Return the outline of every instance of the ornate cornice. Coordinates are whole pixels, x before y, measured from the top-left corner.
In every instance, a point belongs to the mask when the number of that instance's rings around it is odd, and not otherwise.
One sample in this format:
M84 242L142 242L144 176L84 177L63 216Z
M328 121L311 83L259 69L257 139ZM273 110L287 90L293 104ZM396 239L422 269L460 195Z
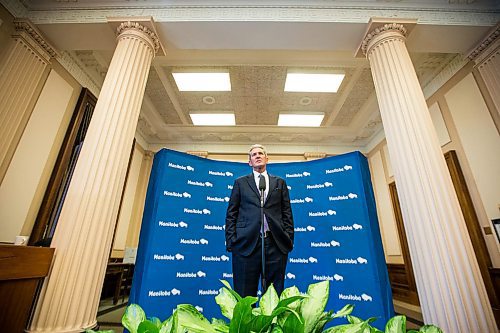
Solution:
M469 53L468 57L469 59L474 61L487 49L499 39L500 33L500 24L498 24L485 39Z
M117 34L120 35L126 31L129 30L136 30L142 33L147 35L150 38L153 45L155 54L157 53L160 48L160 42L158 37L155 32L154 32L145 26L140 24L136 22L127 21L120 24L117 29Z
M100 91L102 84L100 85L93 80L87 73L83 65L81 65L77 59L76 60L70 52L63 51L61 55L57 60L77 81L81 86L89 89L95 96L99 96Z
M369 44L374 38L383 33L391 31L396 31L400 33L405 37L407 36L407 30L402 24L394 23L390 23L384 25L380 27L375 28L372 32L368 33L362 42L361 47L363 54L366 55L367 53L367 49Z
M25 19L17 19L13 22L17 34L25 33L30 36L33 41L36 42L36 46L40 47L43 51L49 55L50 57L55 58L59 56L59 54L55 48L51 44L46 41L44 37L38 29L29 21Z

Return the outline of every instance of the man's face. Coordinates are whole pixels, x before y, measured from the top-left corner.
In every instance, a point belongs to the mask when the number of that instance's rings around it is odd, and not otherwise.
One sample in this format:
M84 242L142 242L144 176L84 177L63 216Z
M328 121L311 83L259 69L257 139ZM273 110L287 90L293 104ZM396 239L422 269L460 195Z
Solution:
M264 171L268 162L268 158L265 154L262 148L254 148L250 153L250 157L249 164L254 170L262 172Z

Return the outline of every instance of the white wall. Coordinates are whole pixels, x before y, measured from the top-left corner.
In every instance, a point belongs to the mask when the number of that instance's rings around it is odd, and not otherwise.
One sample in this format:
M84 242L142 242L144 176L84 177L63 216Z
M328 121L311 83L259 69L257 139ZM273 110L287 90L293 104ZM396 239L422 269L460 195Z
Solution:
M479 220L482 227L491 227L491 219L500 218L500 137L479 89L473 76L469 74L449 90L445 95L446 102L453 122L457 130L457 134L466 156L476 186L488 220ZM494 232L490 235L485 235L493 261L498 260L498 241ZM491 251L496 247L497 251Z
M369 161L375 198L376 198L377 212L382 240L384 249L385 257L387 263L402 263L404 262L400 245L396 221L394 215L392 207L391 199L384 166L383 157L384 149L380 149L369 157Z
M75 88L56 72L52 69L37 102L17 148L3 182L0 186L0 242L13 242L16 235L29 235L33 225L59 148L61 132L64 132L74 106Z
M113 245L113 250L112 257L122 257L126 246L127 236L128 231L131 220L132 219L135 195L137 191L137 186L140 175L141 166L144 156L143 151L135 144L126 184L124 191L120 213L117 224Z

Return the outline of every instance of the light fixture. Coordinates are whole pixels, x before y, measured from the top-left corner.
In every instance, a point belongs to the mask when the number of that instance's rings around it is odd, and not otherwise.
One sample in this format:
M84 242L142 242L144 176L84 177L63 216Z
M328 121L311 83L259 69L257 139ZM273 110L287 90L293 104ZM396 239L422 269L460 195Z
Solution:
M173 76L179 91L231 91L230 77L228 72L196 72L198 73L190 72L173 72L172 74Z
M289 72L287 74L284 91L287 92L324 92L333 93L337 92L346 74L338 73L293 73Z
M287 126L308 127L317 127L321 126L321 123L324 117L324 113L320 112L315 113L302 113L304 114L296 113L280 113L278 120L278 126Z
M192 121L194 125L199 126L235 126L235 117L234 113L230 112L190 112L190 116Z

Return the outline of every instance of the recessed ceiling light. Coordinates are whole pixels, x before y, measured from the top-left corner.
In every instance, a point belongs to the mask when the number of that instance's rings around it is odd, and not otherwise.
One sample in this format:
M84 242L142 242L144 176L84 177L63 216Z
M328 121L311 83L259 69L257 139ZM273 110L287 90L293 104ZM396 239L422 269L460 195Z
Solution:
M206 104L210 105L215 103L215 98L212 96L205 96L202 98L202 102L205 104Z
M199 73L173 72L172 74L179 90L180 91L231 91L231 86L229 73L215 73L211 72Z
M325 73L287 73L284 91L289 92L337 92L341 84L345 74Z
M191 112L190 115L192 121L194 125L199 126L235 126L235 118L234 113L226 112Z
M324 113L318 113L308 113L304 114L294 113L279 113L278 126L287 126L308 127L317 127L321 126L321 123L324 117Z
M308 97L302 97L299 102L301 105L306 106L311 104L312 100L312 98Z

